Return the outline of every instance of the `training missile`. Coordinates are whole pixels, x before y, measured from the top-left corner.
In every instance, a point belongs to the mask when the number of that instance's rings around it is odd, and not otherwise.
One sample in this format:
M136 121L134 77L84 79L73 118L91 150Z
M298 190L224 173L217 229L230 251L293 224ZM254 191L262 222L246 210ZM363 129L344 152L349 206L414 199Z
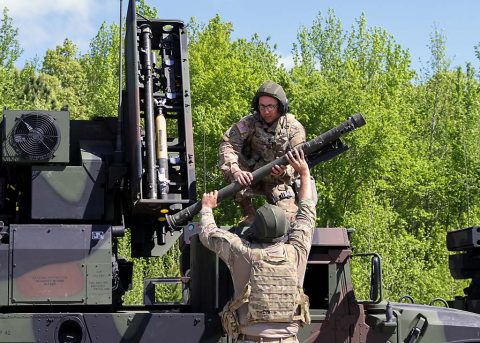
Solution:
M317 152L342 136L366 124L362 114L358 113L349 118L344 122L333 128L323 133L311 140L303 144L301 148L304 152L305 156ZM170 228L174 229L187 223L195 215L201 211L201 200L172 215L167 215L166 218ZM252 172L253 180L251 184L253 185L259 182L266 176L270 174L274 165L287 165L288 161L285 154L277 159ZM235 194L245 187L237 182L233 182L218 191L218 202Z

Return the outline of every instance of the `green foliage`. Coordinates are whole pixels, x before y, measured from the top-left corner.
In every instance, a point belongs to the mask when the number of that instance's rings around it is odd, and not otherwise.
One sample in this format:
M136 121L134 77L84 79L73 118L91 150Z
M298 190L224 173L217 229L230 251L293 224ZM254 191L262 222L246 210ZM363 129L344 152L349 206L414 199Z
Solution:
M32 65L26 65L25 68L20 71L19 75L21 80L20 84L24 85L24 89L16 94L19 102L18 108L44 109L49 110L59 110L59 105L57 98L56 91L60 89L60 82L56 77L42 73L39 76Z
M70 112L70 117L74 119L86 119L88 116L86 103L89 101L87 97L87 87L86 76L84 68L80 62L77 53L77 46L71 41L66 38L62 46L57 46L55 50L48 49L43 61L41 72L52 77L55 77L59 82L55 91L61 107L67 107Z
M8 9L5 7L3 10L3 14L2 19L0 23L0 66L4 68L12 68L14 63L20 56L23 51L20 47L20 45L17 38L18 34L18 28L14 28L12 24L12 18L8 16Z
M332 11L327 19L318 18L310 29L302 28L295 51L295 66L291 72L295 85L292 106L310 133L323 131L358 111L365 114L367 127L346 138L353 148L345 155L314 170L320 200L318 210L320 226L334 226L355 227L357 231L352 238L356 251L376 251L383 257L385 296L395 301L406 293L412 295L417 301L428 302L436 296L452 298L454 294L460 294L464 283L458 283L447 276L447 252L444 244L446 231L461 228L477 219L478 190L478 176L473 166L479 164L477 143L472 139L478 132L478 82L474 78L473 68L468 65L466 73L459 69L455 73L448 70L443 37L437 32L432 36L431 47L432 54L431 75L423 82L415 84L415 73L411 70L409 53L400 47L383 29L366 27L366 18L362 15L349 32L341 32L341 26ZM368 285L360 284L354 274L359 291L365 292ZM362 271L355 266L354 272Z
M158 10L154 7L152 7L147 4L146 4L145 0L138 0L136 6L137 14L138 14L145 18L155 18L159 17L157 16Z
M15 69L13 64L18 58L22 52L22 50L17 39L18 29L13 27L12 20L8 15L8 8L3 8L3 15L0 24L0 103L4 106L11 108L15 107L17 103L16 95L19 87L22 87L17 83L20 72Z
M107 25L103 22L95 38L91 41L89 54L81 57L81 64L84 69L86 78L86 96L89 100L87 105L88 109L87 111L90 117L95 115L100 116L116 116L118 112L118 82L119 60L119 27L115 24Z
M179 264L180 256L180 251L177 243L166 255L160 258L132 258L130 251L131 233L127 229L125 237L119 239L118 254L134 263L132 286L133 288L124 295L123 300L126 304L143 304L143 282L144 278L149 278L172 277L180 276ZM179 283L172 286L165 284L159 284L156 288L156 300L161 301L170 302L175 301L179 302L182 298L182 285Z

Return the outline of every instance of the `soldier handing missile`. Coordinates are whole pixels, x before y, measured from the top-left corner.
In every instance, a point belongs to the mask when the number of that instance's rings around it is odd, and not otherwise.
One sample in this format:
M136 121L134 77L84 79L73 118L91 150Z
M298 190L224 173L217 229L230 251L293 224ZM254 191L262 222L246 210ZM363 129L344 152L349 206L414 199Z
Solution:
M271 173L255 186L251 187L253 179L252 172L274 160L282 156L288 151L298 147L305 142L305 130L301 123L288 111L288 101L282 86L272 81L267 81L261 85L252 101L253 113L243 118L231 127L224 135L219 150L220 167L228 182L235 181L246 187L235 195L235 200L241 206L244 217L243 224L248 225L252 223L255 213L251 200L252 195L264 195L269 203L277 205L285 210L290 220L295 215L297 208L295 201L295 193L292 187L296 176L291 166L277 165L272 168Z
M300 149L308 156L318 153L314 163L316 164L329 159L347 150L344 146L334 147L332 144L340 139L344 135L366 124L363 117L360 113L356 113L345 121L301 145ZM185 223L201 210L201 201L198 201L173 215L166 215L167 222L171 228L176 228ZM263 181L267 176L271 175L275 165L284 165L288 162L286 154L268 163L252 172L253 180L250 184L255 185L259 182ZM238 193L244 187L238 182L233 182L218 191L218 200L220 201ZM330 150L323 151L323 149L331 146L334 150ZM315 187L312 188L315 198ZM334 151L334 155L329 153Z

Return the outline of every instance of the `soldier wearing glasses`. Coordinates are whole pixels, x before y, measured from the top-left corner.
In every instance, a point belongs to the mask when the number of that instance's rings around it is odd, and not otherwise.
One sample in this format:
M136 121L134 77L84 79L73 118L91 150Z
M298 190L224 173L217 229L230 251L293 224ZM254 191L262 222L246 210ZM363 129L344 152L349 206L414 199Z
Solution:
M250 186L253 178L251 173L255 170L296 148L305 142L305 130L301 123L288 111L288 101L282 86L272 81L267 81L260 86L252 102L253 113L244 117L238 122L230 127L224 135L219 150L220 167L225 176L227 182L237 181L244 186ZM273 166L271 174L255 186L246 188L236 194L235 199L240 205L245 216L243 224L247 225L251 224L255 215L255 211L251 201L252 195L264 195L269 203L277 205L285 210L289 219L293 218L297 210L295 199L295 194L292 187L295 179L295 172L291 166Z

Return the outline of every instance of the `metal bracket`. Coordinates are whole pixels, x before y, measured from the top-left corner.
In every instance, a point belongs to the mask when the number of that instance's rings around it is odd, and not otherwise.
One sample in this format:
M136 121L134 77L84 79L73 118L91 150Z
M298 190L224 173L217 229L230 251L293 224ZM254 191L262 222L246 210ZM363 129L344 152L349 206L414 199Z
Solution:
M426 318L422 316L419 316L418 320L415 326L414 326L405 340L406 343L413 343L417 342L427 322Z

